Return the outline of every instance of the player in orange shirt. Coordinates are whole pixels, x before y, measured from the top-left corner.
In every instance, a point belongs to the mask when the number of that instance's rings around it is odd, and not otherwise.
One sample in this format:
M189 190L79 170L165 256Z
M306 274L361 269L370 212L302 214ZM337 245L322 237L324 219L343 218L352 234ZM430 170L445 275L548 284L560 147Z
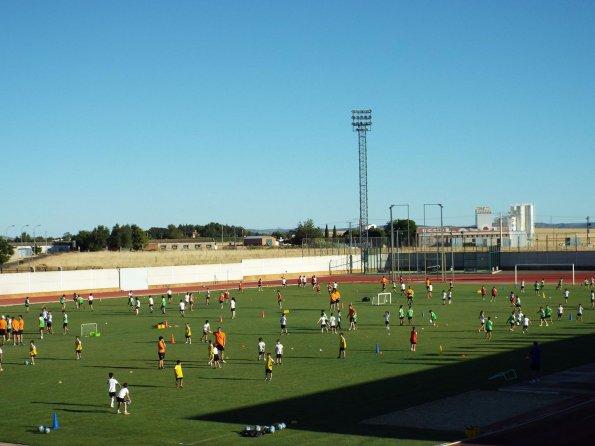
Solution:
M224 354L226 340L226 336L224 332L222 331L221 327L217 327L219 328L213 333L215 337L215 345L219 351L219 355L221 362L225 363L224 357L225 353Z
M13 346L15 346L18 344L19 332L19 320L15 317L14 317L11 324L12 328L13 342Z
M158 342L157 349L158 347L158 353L159 363L158 368L160 369L164 369L164 363L166 346L165 343L163 336L160 336Z
M386 292L388 280L384 275L381 280L382 289L383 293L385 290Z
M2 315L0 321L0 339L2 343L7 339L8 325L6 319L4 315Z
M19 345L23 345L23 338L24 326L25 324L24 319L22 315L19 315L19 336L18 343Z

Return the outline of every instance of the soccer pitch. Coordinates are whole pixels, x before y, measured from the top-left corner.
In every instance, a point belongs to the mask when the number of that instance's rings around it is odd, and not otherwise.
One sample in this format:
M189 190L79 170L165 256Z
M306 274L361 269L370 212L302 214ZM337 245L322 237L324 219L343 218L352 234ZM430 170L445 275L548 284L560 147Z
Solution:
M130 311L126 299L95 299L95 311L75 309L71 299L67 305L71 333L63 336L60 306L58 302L46 304L54 315L54 334L38 340L37 321L42 304L34 304L26 314L22 305L0 309L1 314L25 315L24 346L4 345L4 371L0 375L5 412L0 419L0 441L34 445L145 444L165 445L232 444L247 442L310 444L393 444L396 438L407 444L434 444L460 438L463 432L365 425L363 420L473 389L491 389L502 383L487 380L492 375L506 369L515 368L521 380L529 377L526 354L535 339L543 345L544 374L592 361L595 312L591 308L587 289L571 285L569 304L565 305L562 293L549 286L545 299L528 288L522 296L523 311L532 319L528 334L523 334L518 326L512 333L505 322L512 309L507 297L512 285L497 285L499 293L495 303L489 303L490 282L486 302L476 293L481 284L455 285L452 304L443 305L440 296L443 286L435 282L433 299L427 300L423 283L414 283L414 323L418 333L417 352L410 352L408 324L400 328L397 308L407 300L398 293L392 296L392 305L374 305L361 299L378 295L380 284L340 284L343 330L347 340L347 359L338 359L339 335L322 333L317 323L322 308L330 315L328 293L292 286L281 290L287 315L289 335L280 335L276 288L229 290L237 300L237 319L232 321L228 304L221 310L217 300L218 292L211 291L211 305L205 306L204 293L195 293L196 307L182 319L176 306L182 296L176 294L164 317L159 311L160 296L156 296L154 313L150 314L144 295L139 316ZM208 319L214 332L220 325L227 336L225 363L220 370L209 367L207 345L200 342L203 322ZM114 415L107 392L108 371L121 383L127 382L131 393L130 416ZM266 351L273 353L277 338L284 344L283 366L274 365L272 382L264 382L264 361L257 361L257 343L260 336L266 343ZM287 422L287 429L252 440L239 436L245 425L266 425ZM97 323L101 336L83 338L82 360L75 360L74 336L80 333L81 323ZM493 340L478 332L480 309L495 322ZM538 309L548 304L553 308L554 322L548 327L539 327ZM157 369L157 340L162 335L167 342L165 370ZM177 359L182 360L185 388L176 390L173 367ZM350 332L346 306L353 301L358 315L358 329ZM37 425L50 425L55 411L61 428L48 434L37 433ZM38 352L35 366L27 365L29 340L35 340ZM192 329L192 345L184 343L184 326L187 321ZM576 321L576 308L581 302L585 309L583 322ZM560 302L565 306L564 318L557 322L556 308ZM383 314L391 311L391 330L385 328ZM166 318L171 328L159 330L154 326ZM429 311L437 313L437 327L430 326Z

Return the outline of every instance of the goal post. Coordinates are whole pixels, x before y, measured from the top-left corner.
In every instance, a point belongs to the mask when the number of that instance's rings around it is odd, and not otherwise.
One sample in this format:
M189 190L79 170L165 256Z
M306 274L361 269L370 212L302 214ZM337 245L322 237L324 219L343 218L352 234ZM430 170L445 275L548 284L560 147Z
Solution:
M564 267L566 271L571 271L572 275L572 285L575 285L575 264L571 263L566 264L514 264L514 285L516 289L518 282L518 272L523 270L530 271L543 271L547 270L552 271L564 271L560 268Z
M81 337L95 336L98 331L97 330L97 323L82 323L81 326Z
M389 292L382 292L377 294L377 296L373 297L372 300L372 305L379 305L392 304L392 294Z

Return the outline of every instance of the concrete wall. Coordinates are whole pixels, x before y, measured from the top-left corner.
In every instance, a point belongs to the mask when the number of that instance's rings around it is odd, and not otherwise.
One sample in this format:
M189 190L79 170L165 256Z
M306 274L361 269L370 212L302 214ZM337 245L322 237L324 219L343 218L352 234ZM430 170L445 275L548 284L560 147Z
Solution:
M349 262L348 256L322 256L320 257L304 257L244 260L240 263L159 267L90 270L44 272L29 272L9 274L0 274L0 295L26 295L60 293L91 290L95 291L108 290L137 290L158 287L205 283L238 282L242 280L253 280L259 278L279 278L283 275L291 275L315 273L338 273L345 271ZM359 256L353 256L353 263L359 263Z

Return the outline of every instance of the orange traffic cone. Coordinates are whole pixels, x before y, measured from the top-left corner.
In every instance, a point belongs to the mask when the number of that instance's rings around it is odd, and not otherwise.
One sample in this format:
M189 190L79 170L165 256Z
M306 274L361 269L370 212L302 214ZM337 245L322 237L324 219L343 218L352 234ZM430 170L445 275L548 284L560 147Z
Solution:
M168 328L169 328L169 325L166 319L164 322L165 327Z
M171 344L175 344L176 342L174 338L173 332L171 335L170 342Z
M263 310L261 313L261 318L264 319L265 315Z

